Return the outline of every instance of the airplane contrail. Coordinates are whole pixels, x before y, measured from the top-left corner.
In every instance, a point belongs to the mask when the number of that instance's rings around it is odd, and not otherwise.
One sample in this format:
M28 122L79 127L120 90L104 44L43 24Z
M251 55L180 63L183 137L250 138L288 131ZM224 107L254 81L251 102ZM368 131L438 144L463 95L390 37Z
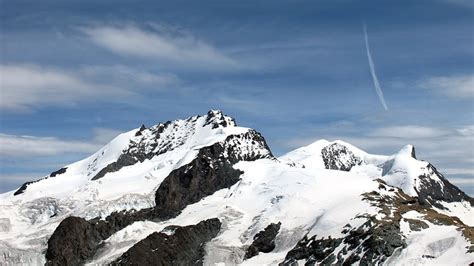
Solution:
M365 38L366 50L370 68L371 73L373 80L374 85L376 92L383 107L387 112L388 108L384 98L382 89L381 88L375 71L375 67L371 56L368 39L366 25L364 22L363 26L364 34Z

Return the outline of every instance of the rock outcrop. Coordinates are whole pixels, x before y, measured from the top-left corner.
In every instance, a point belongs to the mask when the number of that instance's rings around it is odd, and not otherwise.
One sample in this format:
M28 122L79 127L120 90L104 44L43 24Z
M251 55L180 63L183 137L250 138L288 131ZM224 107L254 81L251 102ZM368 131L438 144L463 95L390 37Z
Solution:
M30 181L26 182L20 186L20 188L14 192L14 194L15 196L21 194L26 190L29 185L40 181L46 179L50 177L54 177L61 174L65 173L67 169L67 167L64 167L60 169L51 173L50 175L42 178L35 181Z
M378 190L363 194L363 199L379 209L378 215L366 215L355 217L365 219L362 225L355 227L347 224L341 232L344 237L336 238L321 238L316 235L310 237L306 236L288 253L282 265L295 265L296 261L304 259L306 264L339 265L350 265L356 263L367 265L382 264L394 254L396 250L406 248L407 244L400 228L400 223L402 219L408 222L410 227L419 230L427 225L421 220L403 218L403 214L412 211L420 212L426 220L434 224L438 224L456 226L471 243L471 247L474 247L473 228L465 225L457 218L438 213L428 206L420 204L416 197L411 197L398 188L389 186L383 181L379 179L380 186Z
M114 233L133 223L133 222L147 219L151 220L156 219L156 211L152 208L136 211L125 211L112 213L104 221L98 218L90 220L78 217L71 216L63 220L56 229L48 241L48 247L46 253L47 265L77 265L85 263L89 259L93 257L101 242L109 237Z
M110 264L113 265L202 265L205 252L205 244L215 237L219 234L221 224L218 218L212 218L201 222L195 225L191 225L182 227L176 226L171 234L160 232L153 233L133 246L120 257Z
M430 205L443 209L446 208L437 201L452 202L457 202L464 201L469 202L470 205L474 207L474 199L469 196L462 191L457 187L449 182L432 164L428 164L427 169L427 173L418 177L419 181L420 179L419 189L417 189L418 199L421 204ZM434 180L431 176L435 176L441 183Z
M231 135L223 142L215 144L211 146L202 148L194 160L188 164L171 172L167 178L163 181L157 190L155 199L156 207L167 211L162 214L173 213L173 216L178 214L185 207L190 204L195 203L201 199L212 194L221 189L230 187L239 181L239 177L243 172L233 168L234 164L240 161L251 161L263 158L273 158L273 156L268 148L265 141L261 135L254 131L240 135ZM241 142L249 142L253 144L249 147ZM163 215L162 218L170 218Z
M279 231L281 226L281 222L277 223L272 223L263 230L259 232L254 236L252 244L248 248L246 253L244 259L248 259L253 257L257 255L261 252L265 253L269 253L275 249L275 239Z
M346 171L350 171L353 166L358 165L362 162L360 158L356 157L347 147L338 143L335 143L325 147L321 150L321 154L326 168L327 169Z

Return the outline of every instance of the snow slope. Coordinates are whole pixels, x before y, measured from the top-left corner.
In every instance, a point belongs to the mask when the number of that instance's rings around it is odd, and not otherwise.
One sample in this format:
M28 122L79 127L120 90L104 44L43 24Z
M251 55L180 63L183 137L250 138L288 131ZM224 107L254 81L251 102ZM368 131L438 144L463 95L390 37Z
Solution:
M295 168L273 160L264 159L253 162L239 162L235 167L245 172L241 177L241 181L230 188L221 190L199 202L188 206L178 217L161 223L139 222L133 224L115 234L105 241L108 249L91 264L113 261L118 254L113 252L118 245L124 251L154 231L159 231L170 225L190 225L210 217L217 217L222 220L224 229L222 233L208 244L207 251L206 263L232 262L239 263L243 261L244 247L250 245L253 236L272 222L282 221L281 232L278 239L278 254L269 255L271 260L265 263L275 263L283 261L286 254L306 232L320 233L328 235L339 235L338 231L345 223L358 214L374 212L373 208L367 203L361 201L361 194L368 189L375 189L378 184L362 175L354 175L322 169L317 170L317 174L310 168ZM337 195L327 188L338 186L342 182L350 185L341 187ZM267 256L261 255L266 258L257 257L245 262L251 264L265 261ZM350 206L346 202L355 202Z
M345 236L342 232L345 225L349 223L354 227L360 226L367 220L361 216L368 215L381 216L378 208L363 200L362 193L375 190L381 185L376 179L381 177L384 160L404 156L404 151L393 156L383 156L371 155L357 149L356 154L364 158L366 163L355 168L350 172L325 169L320 155L320 150L333 143L323 140L291 152L275 160L264 159L253 162L242 162L234 166L244 172L240 182L228 189L221 190L199 202L188 206L178 217L159 223L149 221L137 222L121 230L106 240L104 247L90 264L99 264L111 262L139 241L153 232L162 230L171 225L178 225L182 226L194 224L211 217L218 217L223 223L222 233L207 245L204 264L211 265L221 263L258 265L265 264L277 264L285 260L287 253L305 236L331 237L335 238ZM459 265L474 259L472 253L467 255L465 247L470 244L455 226L443 226L430 224L430 228L412 235L402 220L403 233L407 236L408 246L402 253L390 259L389 263L416 265L420 263L437 264L445 264L449 254L455 254ZM270 253L262 253L248 260L244 260L245 249L251 244L253 236L268 224L282 221L282 226L276 240L276 248ZM463 210L473 214L473 208L467 206ZM442 245L447 233L450 242ZM381 163L378 167L366 162ZM441 228L445 233L435 233ZM294 166L288 161L295 162L299 166ZM429 258L423 258L427 254L431 254Z
M232 168L242 171L239 181L230 187L219 190L184 208L176 217L161 221L143 220L134 222L105 239L93 258L86 262L91 265L111 263L137 243L154 232L159 232L171 225L183 226L196 224L207 219L217 217L222 222L220 233L205 246L204 264L277 264L294 258L289 255L306 240L324 243L325 239L340 239L329 253L343 260L350 259L351 255L368 253L346 243L353 232L348 230L369 230L367 221L375 221L375 227L389 221L396 224L394 234L399 234L406 245L382 258L387 264L444 264L461 265L474 261L474 254L466 251L474 245L464 232L474 225L474 209L468 199L446 183L441 175L428 163L416 159L413 146L409 145L394 155L372 155L342 141L321 140L277 158L272 157L270 150L251 139L238 136L254 131L236 125L234 120L218 111L210 111L207 115L172 121L147 128L143 127L121 134L93 155L81 161L65 166L65 170L25 186L21 193L8 192L0 195L0 264L44 264L48 239L62 220L69 216L104 219L114 211L143 209L155 206L155 192L172 171L191 163L202 149L224 141L240 154L266 154L265 159L237 162ZM275 240L275 248L269 253L262 252L246 260L245 255L255 236L270 224L280 222L281 226ZM302 263L315 259L314 254L300 254L297 262Z

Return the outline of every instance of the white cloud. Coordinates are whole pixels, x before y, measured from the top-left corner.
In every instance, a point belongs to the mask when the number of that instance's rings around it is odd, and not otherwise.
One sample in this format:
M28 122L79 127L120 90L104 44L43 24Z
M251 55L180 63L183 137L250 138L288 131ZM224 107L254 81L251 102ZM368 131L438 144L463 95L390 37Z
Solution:
M406 125L402 126L393 126L385 127L377 129L369 135L376 137L382 137L405 138L409 138L413 139L418 138L428 138L437 137L449 134L449 131L447 130L437 128L412 125Z
M87 78L94 79L107 80L112 83L127 84L127 89L129 86L132 90L136 86L147 86L151 89L165 89L180 82L177 76L167 73L163 73L157 74L144 71L141 71L122 65L102 66L96 65L90 66L82 66L80 69L80 73Z
M474 125L470 125L472 126L467 126L463 128L461 128L457 130L461 135L470 137L474 137Z
M86 28L82 28L82 31L88 35L96 44L113 52L120 55L131 56L137 56L143 58L163 59L172 62L179 63L181 67L188 67L190 66L203 68L214 67L235 67L236 63L232 59L221 53L211 45L188 34L173 34L162 31L148 31L132 25L127 25L122 27L110 26L105 26Z
M50 155L55 155L65 153L90 153L95 151L98 149L98 145L93 143L78 141L69 141L51 137L16 136L12 135L0 134L0 156L23 157L27 156Z
M173 75L144 72L121 66L106 67L94 66L86 66L75 72L72 72L34 65L0 65L0 109L12 111L29 111L36 108L50 105L73 106L83 102L112 101L118 101L129 100L141 92L137 89L144 87L156 89L164 88L178 82L177 78Z
M0 134L0 157L8 158L12 157L17 158L30 158L36 156L51 156L65 154L91 154L95 152L122 132L117 130L105 128L93 128L93 136L90 141L76 140L67 140L54 137L46 137L28 136Z
M450 97L459 98L474 97L474 75L459 75L455 76L441 76L431 77L421 81L418 84L418 86L424 89L432 90L438 93L446 95Z
M470 175L474 176L474 167L470 168L446 168L442 169L448 174L457 175Z
M453 183L453 184L460 185L474 185L474 179L472 178L449 178L449 181Z
M106 96L109 99L126 97L131 95L131 92L121 88L89 82L74 74L63 71L45 68L32 65L0 65L0 87L1 91L0 108L12 110L29 110L34 107L40 107L46 105L73 105L85 100L90 101L96 101Z

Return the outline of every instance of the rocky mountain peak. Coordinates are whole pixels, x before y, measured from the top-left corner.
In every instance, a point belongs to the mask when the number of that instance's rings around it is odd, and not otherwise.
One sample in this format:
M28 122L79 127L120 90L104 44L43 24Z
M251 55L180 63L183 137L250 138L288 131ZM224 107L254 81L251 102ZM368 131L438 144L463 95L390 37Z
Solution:
M361 163L363 161L359 157L355 156L354 153L345 146L339 143L334 143L325 147L321 151L322 156L326 169L339 170L346 171L350 171L352 167Z
M218 110L209 110L206 116L206 121L205 125L212 125L212 129L220 127L218 126L227 127L233 127L237 126L234 118L224 115L222 111Z
M224 115L222 111L216 110L211 110L204 116L193 116L186 119L163 122L146 129L142 124L134 136L130 140L127 146L123 150L117 161L111 163L97 173L91 180L96 180L102 177L107 173L116 171L125 166L131 165L177 149L182 147L186 147L191 150L195 144L206 138L213 138L213 136L224 135L226 133L216 129L222 128L231 128L236 127L235 120L228 116Z
M408 156L414 159L418 159L416 158L415 147L412 145L411 144L404 146L398 153L398 155Z

